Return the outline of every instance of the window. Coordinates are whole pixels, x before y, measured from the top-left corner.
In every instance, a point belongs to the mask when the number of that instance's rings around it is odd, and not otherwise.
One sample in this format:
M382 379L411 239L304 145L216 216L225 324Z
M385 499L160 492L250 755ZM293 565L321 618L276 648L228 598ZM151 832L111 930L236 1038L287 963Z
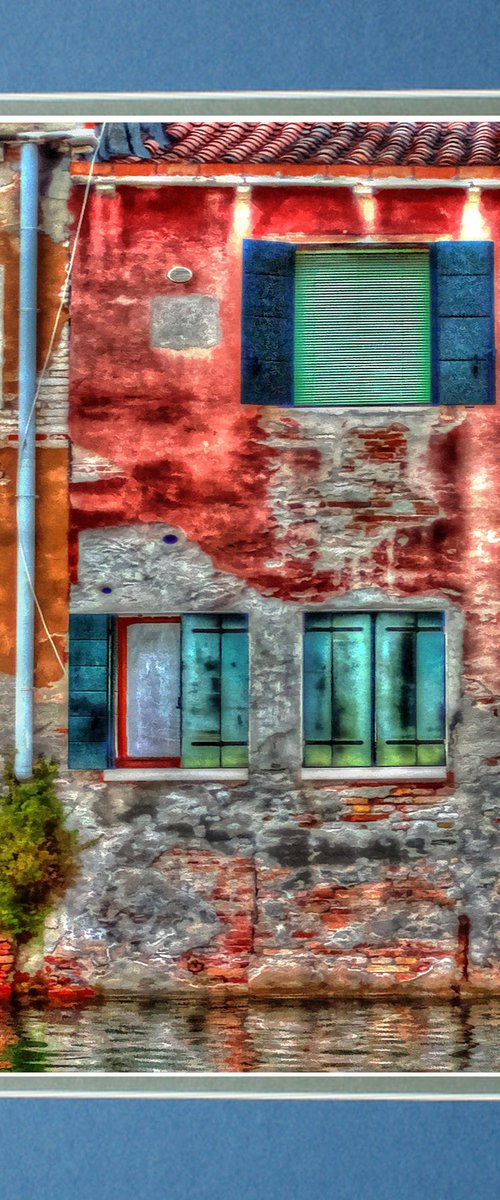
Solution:
M139 767L240 768L248 762L248 643L247 620L245 615L212 613L154 617L115 617L99 614L70 616L69 767L101 769L112 766Z
M304 765L311 767L380 767L441 766L445 764L445 614L438 612L389 611L376 613L350 611L333 613L319 612L306 614L304 634Z
M430 284L429 255L427 250L324 250L298 251L296 255L294 301L294 403L298 405L391 403L399 401L429 403L431 398L430 341Z
M283 242L244 241L243 249L242 334L242 402L265 405L321 406L391 404L482 404L494 401L493 244L489 242L436 242L429 246L295 245Z

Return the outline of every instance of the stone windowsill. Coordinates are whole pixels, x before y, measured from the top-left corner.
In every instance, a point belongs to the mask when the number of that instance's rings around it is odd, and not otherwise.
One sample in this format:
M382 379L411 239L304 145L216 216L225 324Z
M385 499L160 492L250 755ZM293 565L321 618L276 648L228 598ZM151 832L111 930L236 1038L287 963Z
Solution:
M306 781L333 781L351 782L353 783L364 782L368 783L426 781L442 782L446 780L448 771L446 766L439 767L382 767L360 768L303 768L301 772L301 780Z
M302 768L300 775L301 781L314 782L378 783L387 782L445 782L449 768L444 767L432 767L352 768ZM249 774L247 769L230 769L148 768L115 768L105 769L102 774L103 781L113 782L202 782L243 783L248 781Z
M167 782L203 782L242 783L248 781L248 769L216 769L158 768L144 768L111 768L103 771L103 780L111 782L146 782L150 781Z

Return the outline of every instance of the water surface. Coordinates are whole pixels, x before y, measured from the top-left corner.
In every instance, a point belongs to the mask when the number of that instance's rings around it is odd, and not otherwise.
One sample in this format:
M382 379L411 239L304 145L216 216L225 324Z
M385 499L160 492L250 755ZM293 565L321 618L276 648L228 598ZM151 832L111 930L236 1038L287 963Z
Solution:
M500 1072L500 999L468 1003L441 1003L358 1001L268 1003L240 1001L212 1007L193 1001L148 1005L116 1002L83 1008L3 1010L0 1016L0 1071L41 1072L146 1072L211 1071L220 1072L445 1071Z

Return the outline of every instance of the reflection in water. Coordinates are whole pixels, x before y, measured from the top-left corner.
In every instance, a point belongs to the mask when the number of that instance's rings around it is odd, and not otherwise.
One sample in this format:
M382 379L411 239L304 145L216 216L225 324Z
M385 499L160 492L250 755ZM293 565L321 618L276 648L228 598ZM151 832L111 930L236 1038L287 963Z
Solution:
M409 1002L347 1001L288 1003L234 1002L216 1007L195 1002L143 1005L139 1003L110 1003L83 1009L25 1009L13 1014L5 1010L0 1017L0 1070L23 1072L48 1071L153 1072L168 1071L263 1072L394 1071L500 1071L500 1000L435 1004Z

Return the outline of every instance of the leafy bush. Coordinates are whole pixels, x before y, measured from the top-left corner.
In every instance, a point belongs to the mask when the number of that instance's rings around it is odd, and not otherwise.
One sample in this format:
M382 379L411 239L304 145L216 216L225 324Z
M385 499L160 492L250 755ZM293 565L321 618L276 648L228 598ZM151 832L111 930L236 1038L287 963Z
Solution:
M26 781L17 781L11 762L5 769L5 789L0 795L0 930L19 943L26 941L40 931L53 899L61 895L73 881L77 872L78 849L77 834L65 828L64 811L53 784L59 768L56 763L40 757L35 764L32 778Z

